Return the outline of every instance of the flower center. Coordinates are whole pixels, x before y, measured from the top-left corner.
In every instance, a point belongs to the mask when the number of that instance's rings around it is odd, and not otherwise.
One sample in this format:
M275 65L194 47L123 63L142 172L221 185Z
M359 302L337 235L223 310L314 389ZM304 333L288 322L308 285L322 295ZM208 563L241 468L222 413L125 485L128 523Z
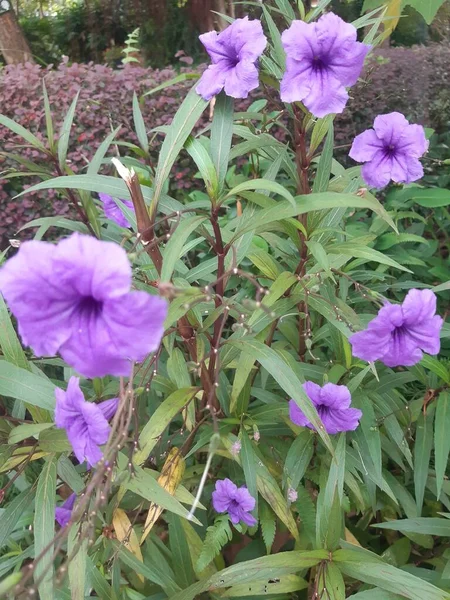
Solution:
M318 56L314 56L313 60L312 61L312 67L314 71L321 71L326 69L328 65L324 62L322 58Z
M390 158L396 154L396 146L393 144L389 144L384 147L385 155Z
M91 296L83 296L80 300L78 304L78 309L84 318L89 319L95 318L101 314L103 307L103 302L97 300Z

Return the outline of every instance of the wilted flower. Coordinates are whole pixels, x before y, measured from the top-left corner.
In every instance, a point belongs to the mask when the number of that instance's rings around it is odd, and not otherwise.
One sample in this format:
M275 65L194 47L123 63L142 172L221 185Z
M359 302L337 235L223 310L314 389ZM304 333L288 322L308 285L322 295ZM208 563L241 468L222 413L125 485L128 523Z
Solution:
M297 501L298 498L298 494L296 490L292 488L289 488L288 491L287 495L289 502L293 502Z
M393 112L385 115L380 115L375 118L373 129L369 129L358 135L354 140L349 154L355 161L365 163L362 168L362 175L367 184L376 188L381 188L387 185L391 180L397 183L410 183L419 179L423 176L424 171L419 159L427 150L429 145L422 126L408 123L407 119L401 113Z
M411 366L419 362L422 358L422 351L435 355L439 353L440 347L440 333L443 323L443 319L436 315L436 295L430 290L423 290L411 289L400 306L387 303L379 310L378 314L369 324L366 330L354 334L349 338L354 356L367 361L379 360L389 367L402 366Z
M103 205L104 212L106 217L114 222L118 225L125 228L129 228L131 226L129 222L122 212L119 207L114 200L112 196L103 193L99 193L99 197ZM120 199L121 201L126 207L134 212L134 208L133 204L130 200Z
M196 88L197 93L202 96L205 100L209 100L223 89L227 95L236 98L247 98L249 92L259 86L259 76L257 67L255 63L263 52L267 44L267 40L264 34L259 20L250 20L246 17L235 20L232 24L219 34L213 31L200 35L200 39L211 59L212 63L203 74Z
M308 24L296 19L282 35L282 42L287 56L286 63L286 71L281 82L281 99L286 102L301 101L315 116L320 118L332 113L341 113L344 109L349 96L346 89L356 83L362 69L365 57L371 47L357 41L357 32L354 26L345 22L334 13L326 13L317 22Z
M68 364L86 377L123 376L129 373L129 359L138 361L157 349L163 334L163 324L167 309L166 301L141 291L130 292L131 280L131 268L125 250L118 245L76 233L56 244L37 241L24 241L17 254L0 269L0 290L18 321L19 331L24 344L31 346L37 356L55 355L58 351Z
M350 392L346 386L327 383L322 387L312 382L308 381L303 384L303 388L311 401L314 405L328 434L335 434L344 431L354 430L358 427L362 412L358 409L354 408L350 408L351 402L351 396ZM315 430L315 428L292 398L289 403L289 410L290 418L296 425L308 427Z
M99 447L107 442L111 428L108 421L114 415L118 405L118 399L116 398L102 402L98 404L86 401L79 385L79 378L71 377L66 391L56 387L55 394L56 398L55 421L57 427L65 429L68 439L79 462L87 461L92 467L104 456Z
M236 456L240 453L241 449L241 442L238 440L236 440L232 445L230 450L232 455L235 456Z
M61 527L65 527L70 520L73 508L77 497L75 493L72 493L65 501L61 506L56 507L55 512L55 519Z
M256 525L257 521L250 513L254 508L257 501L250 495L246 486L237 487L230 479L226 479L217 481L212 497L213 506L216 511L220 513L228 512L228 513L233 524L237 524L241 521L250 526Z

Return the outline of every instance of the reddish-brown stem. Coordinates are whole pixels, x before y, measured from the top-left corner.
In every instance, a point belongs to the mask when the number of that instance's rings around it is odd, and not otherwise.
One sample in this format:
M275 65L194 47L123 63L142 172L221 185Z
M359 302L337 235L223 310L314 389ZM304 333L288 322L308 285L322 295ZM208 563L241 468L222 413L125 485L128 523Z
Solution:
M294 137L296 164L298 177L298 183L297 192L300 194L307 194L311 193L309 182L309 175L310 159L307 152L306 133L304 125L304 116L300 109L293 105L294 115ZM300 254L300 260L295 272L301 279L305 275L308 256L307 239L306 235L308 223L307 214L298 215L298 219L304 230L299 230ZM301 361L305 360L306 349L305 328L305 322L299 313L299 356ZM305 308L303 302L299 304L299 312L304 312Z
M213 248L217 256L218 262L215 302L216 309L220 306L223 300L225 287L225 262L226 250L224 246L218 219L218 208L213 207L210 220L214 234L214 244ZM217 319L214 324L214 331L212 343L213 354L210 359L209 368L209 380L215 383L215 378L216 363L218 359L218 347L220 342L220 338L227 318L227 311L224 311L222 317ZM209 394L205 394L204 399L207 399L208 403L213 411L218 411L220 407L217 397L214 384Z

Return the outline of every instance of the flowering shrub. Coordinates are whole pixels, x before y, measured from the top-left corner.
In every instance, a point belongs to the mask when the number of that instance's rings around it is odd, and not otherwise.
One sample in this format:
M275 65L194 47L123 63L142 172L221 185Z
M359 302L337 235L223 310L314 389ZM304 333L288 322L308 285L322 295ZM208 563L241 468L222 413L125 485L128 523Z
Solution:
M226 31L206 38L212 64L185 96L171 123L157 129L165 138L157 149L136 95L132 99L133 142L119 143L111 131L80 174L67 164L69 134L77 104L70 106L59 136L47 100L44 108L45 135L37 135L0 115L1 122L47 160L58 176L42 171L26 194L58 189L78 218L49 217L33 222L36 240L17 242L3 254L0 275L1 498L8 501L0 515L2 593L81 600L87 597L192 600L203 597L262 597L341 600L449 600L448 555L450 488L446 474L450 447L447 430L450 423L448 325L444 322L449 286L424 283L410 268L409 245L431 245L415 229L416 214L407 204L409 196L446 205L446 191L421 185L428 144L423 126L382 105L371 129L357 131L350 156L365 164L346 167L334 158L336 111L345 111L363 68L362 57L371 52L384 17L370 13L355 24L370 31L357 43L355 27L317 9L306 14L302 3L276 2L277 10L262 6L262 21L236 20ZM185 161L185 151L195 165L196 189L174 198L169 181L173 166ZM254 87L256 73L265 97L244 109L233 97L243 100ZM383 206L376 194L391 181L398 182L396 199ZM50 227L57 228L59 241L50 241ZM282 11L284 33L274 21ZM306 61L306 42L315 52ZM98 174L105 163L109 174Z
M122 125L117 139L138 142L132 127L132 95L134 90L140 95L177 76L173 69L154 70L131 66L117 72L108 67L94 64L83 65L62 63L56 70L43 69L37 65L11 65L0 71L0 105L2 113L33 132L41 139L45 134L45 119L42 98L42 80L44 76L55 122L60 125L78 91L80 91L68 156L68 164L75 173L81 173L111 129ZM447 46L435 44L427 47L409 48L384 48L369 55L364 79L351 89L347 110L336 118L335 135L338 156L348 167L352 163L348 159L348 146L357 135L373 124L382 98L384 112L399 111L413 122L443 130L447 125L450 96L446 91L450 50ZM55 214L68 215L70 209L55 191L35 192L19 200L13 197L32 183L33 179L20 177L1 179L8 169L18 170L25 168L4 155L5 150L32 161L43 157L35 148L15 148L21 139L0 124L0 207L3 215L0 224L0 247L4 247L7 239L15 236L19 228L35 218ZM149 128L167 125L172 118L184 93L185 86L172 86L146 98L142 108L142 114ZM180 161L174 167L173 189L190 190L195 184L191 163ZM251 101L243 101L236 106L237 110L245 110ZM256 90L250 93L253 100L261 97L261 90ZM284 140L284 130L277 132L278 139ZM205 113L203 124L207 123L209 116Z

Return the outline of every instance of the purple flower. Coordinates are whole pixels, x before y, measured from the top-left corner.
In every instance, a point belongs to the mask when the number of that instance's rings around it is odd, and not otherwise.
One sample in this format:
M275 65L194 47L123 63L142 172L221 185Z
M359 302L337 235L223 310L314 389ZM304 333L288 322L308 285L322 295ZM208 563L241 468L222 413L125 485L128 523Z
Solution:
M104 212L106 217L114 222L118 225L125 228L129 228L131 225L122 212L114 200L112 196L103 193L99 193L99 197L103 205ZM134 212L134 208L133 204L130 200L120 199L121 201L126 207Z
M55 394L56 398L55 417L55 426L66 430L68 439L79 462L87 461L90 466L94 465L104 456L99 447L107 442L111 428L108 422L116 412L118 404L117 398L105 401L98 404L86 401L79 385L79 378L71 377L66 391L56 387Z
M439 353L440 347L440 333L443 323L443 319L435 314L436 310L436 295L430 290L421 290L413 289L408 292L402 305L395 305L388 303L379 310L378 314L369 324L366 330L354 334L348 339L352 345L353 355L363 360L370 361L380 360L389 367L402 366L411 366L419 362L422 358L422 351L434 355Z
M107 375L128 375L130 368L128 359L139 361L158 348L162 336L167 307L165 300L140 291L130 292L131 280L131 268L125 250L118 245L75 233L56 245L38 241L23 242L17 254L0 269L0 290L18 321L19 332L25 345L31 346L37 356L55 355L58 351L68 364L86 377L101 377Z
M72 512L77 496L75 493L72 493L65 501L62 506L56 507L55 512L55 519L61 527L65 527L70 520Z
M285 102L302 101L312 114L320 118L332 113L340 113L344 110L348 97L346 88L355 84L361 72L365 57L371 47L357 41L357 32L354 26L346 23L339 17L332 13L324 14L316 23L306 23L297 19L291 25L282 35L282 42L287 56L285 73L281 83L281 99Z
M350 408L351 400L351 396L350 392L346 386L327 383L322 387L312 382L308 381L303 384L303 388L309 398L314 405L322 421L326 431L330 434L334 434L345 431L354 430L358 427L362 412L358 409L354 408ZM311 430L315 428L292 398L289 403L289 412L291 421L297 425L309 427Z
M267 40L264 34L259 20L250 21L246 18L236 19L232 24L219 34L213 31L200 35L200 39L213 62L203 74L196 88L197 93L202 96L205 100L209 100L223 89L227 95L236 98L247 98L249 92L258 87L259 83L258 69L255 63L263 52L267 44Z
M362 168L362 175L367 184L376 188L381 188L387 185L391 179L397 183L410 183L419 179L423 176L423 167L418 159L427 151L429 143L426 139L423 127L415 124L410 124L402 114L397 112L393 112L388 114L376 116L374 123L374 129L367 130L357 136L354 140L349 154L355 161L365 163Z
M250 526L254 526L258 521L249 513L254 509L256 501L250 494L245 486L237 487L229 478L216 481L215 490L212 495L212 500L215 511L221 513L228 512L228 513L233 524L237 524L241 521Z

